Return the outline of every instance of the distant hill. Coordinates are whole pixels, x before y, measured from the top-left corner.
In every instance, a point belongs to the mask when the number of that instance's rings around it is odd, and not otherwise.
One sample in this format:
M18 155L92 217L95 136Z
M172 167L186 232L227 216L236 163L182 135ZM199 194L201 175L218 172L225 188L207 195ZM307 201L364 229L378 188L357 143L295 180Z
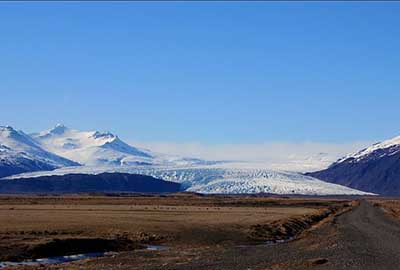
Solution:
M347 156L334 163L325 170L309 173L307 175L329 182L346 186L367 192L371 192L383 195L400 196L400 136L392 139L379 143L373 145L356 153Z
M93 192L105 193L122 192L153 193L178 192L181 188L180 184L162 180L149 176L135 174L115 173L104 173L99 175L81 174L71 174L55 176L46 176L30 178L26 178L7 180L0 180L0 193L5 194L44 194L86 193Z

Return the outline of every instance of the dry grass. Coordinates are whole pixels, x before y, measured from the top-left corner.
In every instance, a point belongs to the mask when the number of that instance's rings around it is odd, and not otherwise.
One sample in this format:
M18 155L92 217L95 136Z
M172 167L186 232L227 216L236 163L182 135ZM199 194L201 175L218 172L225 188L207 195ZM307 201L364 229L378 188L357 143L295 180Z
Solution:
M316 209L301 207L271 207L267 208L255 207L222 207L188 206L142 205L26 205L10 205L0 205L0 232L12 231L17 232L30 230L35 231L51 231L64 230L93 232L114 230L129 231L169 232L181 229L182 227L213 226L246 225L261 223L282 219L295 215L303 215L312 213Z
M380 207L390 216L395 218L400 219L400 200L396 199L373 199L375 200L370 200L375 206Z
M116 239L120 238L129 239L138 243L159 243L165 245L178 247L199 248L217 245L235 245L251 241L251 229L256 225L266 226L291 219L310 216L320 213L329 207L344 202L339 200L267 197L215 196L203 196L174 194L170 196L111 197L107 196L76 196L10 197L4 196L0 197L0 253L3 258L13 256L29 247L49 242L54 239L91 238Z

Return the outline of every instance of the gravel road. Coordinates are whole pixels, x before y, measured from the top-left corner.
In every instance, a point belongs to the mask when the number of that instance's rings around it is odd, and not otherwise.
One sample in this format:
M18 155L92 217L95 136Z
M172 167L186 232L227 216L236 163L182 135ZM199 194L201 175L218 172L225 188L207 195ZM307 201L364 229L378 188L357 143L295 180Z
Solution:
M380 208L374 207L370 204L363 201L356 209L338 218L336 224L340 237L336 251L336 265L343 265L347 269L361 269L366 270L371 269L400 269L400 222L386 216Z

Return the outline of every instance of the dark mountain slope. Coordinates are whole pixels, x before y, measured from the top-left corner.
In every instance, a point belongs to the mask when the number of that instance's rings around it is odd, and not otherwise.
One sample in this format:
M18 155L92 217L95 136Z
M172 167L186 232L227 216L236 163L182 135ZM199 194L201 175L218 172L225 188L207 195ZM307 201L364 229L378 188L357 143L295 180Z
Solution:
M0 180L0 193L5 194L24 194L47 193L57 194L74 193L80 193L97 192L102 193L131 192L145 193L147 192L154 193L175 192L180 191L180 184L162 180L147 176L134 174L112 173L104 173L99 175L79 174L72 174L57 176L47 176L32 178L23 178L8 180Z
M314 177L329 182L347 186L364 191L376 193L381 195L400 196L400 145L391 145L388 147L383 148L379 147L379 143L375 145L347 158L340 160L324 170L306 174Z

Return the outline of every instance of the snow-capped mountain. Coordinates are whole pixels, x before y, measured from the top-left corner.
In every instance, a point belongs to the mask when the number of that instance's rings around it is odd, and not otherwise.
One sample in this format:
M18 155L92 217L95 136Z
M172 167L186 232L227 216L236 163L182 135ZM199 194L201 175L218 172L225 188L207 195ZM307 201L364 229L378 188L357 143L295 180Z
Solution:
M395 155L400 152L400 136L393 138L382 142L376 143L369 147L362 150L339 159L336 163L337 164L349 162L353 163L360 162L364 162L379 159L388 156Z
M182 166L205 165L215 164L218 162L192 158L188 158L165 154L154 153L148 150L136 148L124 142L117 136L109 132L87 131L79 131L60 124L49 130L29 135L8 126L4 127L0 127L0 177L26 172L39 171L47 171L62 167L83 165L88 166L137 166L141 165L152 166Z
M31 135L33 139L39 143L45 149L56 154L75 161L87 166L127 166L150 165L170 165L174 166L179 165L183 166L216 164L216 162L199 159L182 157L152 152L152 151L135 147L128 144L123 141L116 135L109 132L89 131L81 131L68 128L64 125L58 124L52 129Z
M332 183L339 184L365 191L377 193L384 195L400 195L400 136L373 145L358 152L346 156L340 159L324 170L306 174Z
M139 149L129 145L121 140L119 137L109 132L87 131L80 131L68 128L63 125L58 125L52 129L32 135L35 140L39 142L41 146L47 150L85 165L93 166L106 165L125 165L152 164L154 158L149 151Z
M264 169L241 169L221 167L220 165L214 165L210 166L186 167L156 166L139 166L93 167L84 166L80 167L61 168L50 172L36 172L17 175L7 178L9 179L24 178L30 178L55 175L82 174L100 174L105 172L112 173L126 173L146 175L159 179L180 183L185 191L189 191L208 194L237 194L260 193L287 194L320 195L366 195L367 193L346 187L321 181L315 178L292 172L281 172Z
M51 170L66 166L77 166L80 164L44 150L37 142L28 135L21 131L18 131L9 126L0 126L0 177L23 172L43 170Z

